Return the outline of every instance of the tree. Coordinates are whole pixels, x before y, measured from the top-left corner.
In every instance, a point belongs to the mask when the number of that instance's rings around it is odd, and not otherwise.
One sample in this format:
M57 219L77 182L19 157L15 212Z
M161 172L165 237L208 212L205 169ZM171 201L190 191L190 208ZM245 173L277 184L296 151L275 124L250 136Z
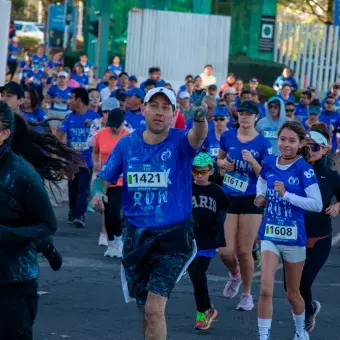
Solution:
M334 18L334 0L279 0L279 5L286 7L284 8L289 8L295 12L301 14L306 14L311 15L317 18L321 22L325 24L333 24Z

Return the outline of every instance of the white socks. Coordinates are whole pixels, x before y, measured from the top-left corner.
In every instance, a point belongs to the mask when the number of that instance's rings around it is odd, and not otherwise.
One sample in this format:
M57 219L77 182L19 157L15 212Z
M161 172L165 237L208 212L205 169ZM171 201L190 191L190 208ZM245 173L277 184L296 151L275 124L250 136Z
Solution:
M295 315L292 311L293 317L293 318L295 325L296 333L300 335L304 335L305 333L305 310L302 314L298 315Z
M269 340L270 338L270 332L272 319L262 319L258 318L258 322L259 336L260 336L259 340Z

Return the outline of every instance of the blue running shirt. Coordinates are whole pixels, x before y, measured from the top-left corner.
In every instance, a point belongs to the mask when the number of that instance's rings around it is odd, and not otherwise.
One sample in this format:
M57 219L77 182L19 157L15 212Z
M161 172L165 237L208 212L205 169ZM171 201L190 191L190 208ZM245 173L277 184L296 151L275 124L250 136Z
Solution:
M216 136L215 131L214 129L209 131L207 136L203 144L203 146L208 154L213 158L216 159L218 158L220 143L217 139Z
M131 224L138 228L155 228L167 226L187 219L191 216L192 208L192 167L193 159L197 153L190 145L186 131L171 128L168 137L159 144L151 145L144 142L142 130L137 130L121 139L111 154L107 162L100 171L98 177L114 184L123 172L123 205L124 215Z
M242 153L243 150L248 150L260 165L266 156L272 153L270 142L262 135L256 136L253 140L244 143L239 141L237 137L237 130L230 130L223 133L220 140L220 147L233 162L235 165L235 170L232 172L227 172L224 178L223 185L223 189L228 195L235 196L244 196L256 194L256 189L257 177L253 170L252 166L247 161L243 160Z
M65 112L69 111L69 108L67 101L71 98L72 92L72 88L68 87L64 90L60 89L58 85L52 85L49 89L47 93L52 99L56 98L57 97L61 97L62 99L61 103L58 104L53 102L51 106L51 110L59 111L67 113Z
M301 197L306 197L305 189L312 185L318 183L312 166L301 157L294 162L289 168L282 170L277 167L277 157L268 157L265 161L260 174L263 179L267 181L267 192L266 199L267 199L264 217L261 224L258 237L262 240L268 240L279 245L302 246L306 246L306 233L304 223L304 210L291 204L280 196L274 189L274 182L279 181L283 182L287 192L297 195Z

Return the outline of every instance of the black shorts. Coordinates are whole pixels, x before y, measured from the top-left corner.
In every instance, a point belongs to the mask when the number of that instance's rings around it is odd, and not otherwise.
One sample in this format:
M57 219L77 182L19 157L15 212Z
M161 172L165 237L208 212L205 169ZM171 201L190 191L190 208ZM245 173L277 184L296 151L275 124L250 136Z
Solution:
M144 228L137 228L126 222L126 235L123 248L123 263L125 270L125 275L129 296L136 299L138 305L145 305L147 298L148 292L169 298L174 287L184 268L189 265L189 261L193 254L193 237L192 222L183 221L183 227L180 223L173 227L152 229ZM131 254L136 253L144 246L150 243L153 238L158 238L148 249L146 253L138 253L136 257L137 262L131 261Z
M263 208L259 208L254 205L254 201L256 197L255 193L254 195L240 196L229 196L230 199L232 203L231 207L228 212L228 214L238 214L236 215L245 214L263 214L264 209Z
M8 284L0 287L0 339L13 340L33 340L32 328L37 314L38 299L37 290L38 285L36 280Z

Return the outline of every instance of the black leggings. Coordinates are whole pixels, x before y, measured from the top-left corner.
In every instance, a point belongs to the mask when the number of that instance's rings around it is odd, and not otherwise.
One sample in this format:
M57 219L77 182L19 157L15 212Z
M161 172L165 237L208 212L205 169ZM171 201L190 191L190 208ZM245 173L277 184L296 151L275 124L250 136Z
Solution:
M121 215L122 199L122 186L118 186L114 187L109 187L107 191L108 201L105 205L105 225L109 241L114 241L114 236L118 236L118 237L122 235L122 219Z
M300 292L305 301L306 309L306 315L308 316L313 313L312 300L312 285L319 272L327 260L329 256L331 250L332 244L332 237L331 235L328 237L320 240L315 243L314 248L307 248L306 253L306 259L302 275L300 286Z
M207 257L197 256L190 265L188 269L189 275L194 287L194 294L198 312L204 312L210 309L211 307L210 299L208 291L206 272L209 266L211 259Z
M300 292L305 302L305 308L307 317L311 315L314 312L312 304L312 285L318 274L327 260L329 256L331 250L332 244L332 237L331 235L326 238L320 240L316 242L313 248L306 248L306 258L302 274L300 285ZM287 291L286 287L285 278L284 280L284 285L285 291ZM284 278L285 276L285 270L284 272Z

